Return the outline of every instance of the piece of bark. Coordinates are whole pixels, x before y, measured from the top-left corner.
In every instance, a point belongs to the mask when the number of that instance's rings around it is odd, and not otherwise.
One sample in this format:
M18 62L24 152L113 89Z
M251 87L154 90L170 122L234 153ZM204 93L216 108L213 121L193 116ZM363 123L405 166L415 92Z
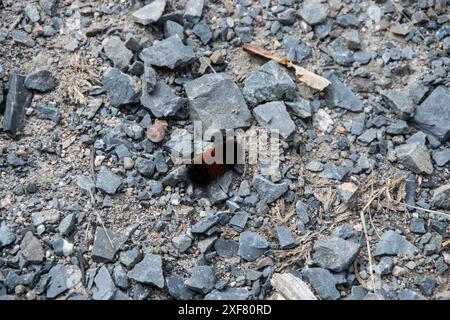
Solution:
M282 274L278 273L274 273L271 279L271 285L276 291L278 293L287 300L318 300L313 293L309 288L306 283L299 278L289 273L284 273ZM281 298L278 296L274 295L278 300Z
M282 65L286 67L294 70L295 74L299 81L316 90L322 91L330 85L330 81L325 78L318 75L304 68L292 63L286 58L277 56L269 51L255 45L250 44L246 44L242 47L247 51L262 57L273 60Z

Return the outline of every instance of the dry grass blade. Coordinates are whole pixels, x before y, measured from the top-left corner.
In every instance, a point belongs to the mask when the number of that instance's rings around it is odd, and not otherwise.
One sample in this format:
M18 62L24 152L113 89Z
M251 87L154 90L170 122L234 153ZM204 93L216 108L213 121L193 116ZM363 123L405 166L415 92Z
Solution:
M306 69L292 63L286 58L277 56L269 51L255 45L250 44L246 44L242 47L247 51L262 57L273 60L282 65L286 67L294 70L295 74L299 81L316 90L322 91L330 85L330 81Z
M71 103L79 105L84 105L88 104L88 93L93 88L101 84L99 75L92 71L92 68L83 62L79 54L75 54L70 58L65 71L61 79L61 87L67 100Z

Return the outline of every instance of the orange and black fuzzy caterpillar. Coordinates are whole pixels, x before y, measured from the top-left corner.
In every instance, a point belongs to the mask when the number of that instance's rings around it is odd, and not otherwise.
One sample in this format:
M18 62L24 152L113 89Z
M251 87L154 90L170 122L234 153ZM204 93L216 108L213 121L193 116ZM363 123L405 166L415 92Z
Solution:
M222 176L236 164L238 164L238 160L241 150L238 144L235 140L232 141L224 139L221 143L214 143L214 145L203 153L195 157L192 164L189 165L187 171L189 180L195 185L201 187L205 187L217 180ZM205 159L213 159L214 157L218 156L219 160L218 162L212 162ZM224 160L232 156L233 156L231 163ZM229 150L233 148L233 153Z

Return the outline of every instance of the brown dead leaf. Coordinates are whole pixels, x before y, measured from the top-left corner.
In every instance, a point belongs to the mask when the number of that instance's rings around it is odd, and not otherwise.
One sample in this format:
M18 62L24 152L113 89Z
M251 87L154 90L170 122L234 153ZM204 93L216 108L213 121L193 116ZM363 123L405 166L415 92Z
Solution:
M312 88L317 90L322 91L330 85L330 81L325 78L318 75L308 70L290 62L287 58L278 56L262 48L255 45L249 44L244 44L243 49L249 52L265 58L273 60L282 65L288 68L293 69L298 80L303 83Z

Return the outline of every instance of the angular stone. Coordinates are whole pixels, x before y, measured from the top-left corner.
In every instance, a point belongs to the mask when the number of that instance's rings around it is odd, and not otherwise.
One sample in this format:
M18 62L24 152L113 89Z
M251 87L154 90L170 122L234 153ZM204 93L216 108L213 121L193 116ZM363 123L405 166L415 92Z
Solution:
M254 261L265 253L268 249L269 245L266 239L256 233L247 231L240 234L238 254L245 260L250 262Z
M273 102L270 102L260 105L254 109L255 118L261 126L272 131L277 130L280 134L285 140L289 138L295 132L296 128L295 123L294 123L286 110L285 104L281 101L277 101Z
M214 268L209 266L197 266L192 269L191 276L185 283L188 288L194 291L199 293L206 294L210 292L214 287L216 281L215 276Z
M82 277L81 271L78 267L73 265L65 266L61 264L57 264L49 270L49 275L51 279L49 286L46 293L46 298L53 299L60 295L68 290L81 285Z
M328 9L326 4L318 3L320 2L311 1L307 1L303 6L299 13L302 19L306 21L308 24L312 26L323 23L326 19L328 15Z
M174 237L172 240L173 243L175 247L181 253L185 252L191 245L192 244L192 240L186 235L179 235L181 236Z
M228 288L222 291L216 290L214 290L208 294L204 297L204 300L214 300L218 301L225 300L248 300L250 297L250 293L247 288Z
M392 124L386 128L386 133L394 135L407 134L410 130L407 122L403 120L400 120Z
M44 257L44 251L39 240L29 231L26 234L22 240L20 247L22 253L26 260L32 263L39 263L43 261Z
M273 183L262 176L255 174L252 181L252 185L256 190L261 199L265 201L268 205L279 198L285 193L287 192L288 188L288 183L284 182L277 184Z
M130 76L123 73L117 68L108 68L103 75L102 80L103 86L106 92L110 102L112 106L116 107L137 102L138 92L136 81Z
M56 86L56 82L48 66L44 66L32 72L26 76L24 83L27 88L31 90L35 90L41 92L47 92L52 90Z
M57 0L39 0L39 3L41 7L47 15L51 16L51 17L56 15L57 11Z
M415 173L420 174L424 173L429 174L433 174L433 167L428 149L427 150L426 146L420 143L411 143L409 144L405 144L400 146L395 149L396 155L400 162L407 168Z
M334 272L340 272L344 271L349 267L356 257L359 251L359 245L351 241L346 240L339 238L330 238L323 240L317 240L314 245L314 250L313 259L320 267L328 269Z
M448 184L440 187L435 190L434 189L434 194L432 200L433 205L437 208L443 209L446 210L450 210L450 184Z
M135 165L135 167L140 174L148 178L152 177L155 171L155 165L153 161L151 160L140 157L136 160Z
M265 102L286 100L290 101L294 100L296 87L294 82L283 68L279 64L274 61L270 61L259 68L244 81L244 86L243 93L245 98L249 103L258 104Z
M133 51L129 50L118 36L113 36L103 40L102 45L106 55L112 62L114 67L123 70L129 66L130 62L133 57Z
M76 227L76 222L77 220L75 214L69 214L63 219L62 219L58 227L58 232L63 235L68 236L69 236L75 231Z
M295 115L303 119L307 119L312 117L312 109L309 101L301 98L296 98L298 99L292 102L287 102L286 105Z
M432 157L435 162L438 166L443 166L450 162L450 148L435 152L432 155Z
M335 277L328 270L320 268L309 268L303 273L315 291L322 299L327 300L336 300L340 298L340 294L336 287L337 282Z
M50 120L58 124L61 118L61 115L59 109L55 107L46 106L44 105L38 104L36 107L36 116L40 119L45 119Z
M164 34L165 38L168 38L175 35L179 37L181 39L180 40L184 41L185 37L184 34L184 30L183 26L176 22L169 20L167 20L164 25Z
M184 45L179 37L175 35L168 38L164 40L158 42L152 46L143 50L140 55L140 58L147 64L159 67L166 67L170 69L174 69L178 67L182 67L188 65L196 60L196 56L192 48Z
M340 65L349 67L350 66L351 66L354 61L354 59L352 51L347 48L347 46L346 41L343 36L338 36L334 41L330 43L329 48L332 57L335 62Z
M218 256L222 257L223 258L230 258L238 254L239 245L237 241L231 240L229 240L218 238L214 244L214 248L216 251Z
M201 234L205 233L219 222L219 220L218 216L214 215L200 219L197 223L192 226L191 231L193 233Z
M142 95L140 100L142 105L151 112L157 118L163 118L172 117L176 115L186 104L186 100L180 97L173 93L170 87L163 81L157 81L156 85L152 93L148 93L148 90L146 90L146 85L144 84Z
M122 182L122 179L117 175L107 168L102 166L99 171L97 176L96 187L100 190L108 194L115 194L117 191Z
M135 21L143 25L147 25L158 21L162 16L166 6L166 0L156 0L146 5L140 9L134 12L132 15Z
M35 23L39 21L40 19L40 13L38 7L33 3L29 3L25 8L25 13L30 20L31 22Z
M198 37L204 45L207 45L211 39L212 38L212 34L211 30L205 20L206 19L202 19L198 24L196 24L192 30L194 34L198 36Z
M276 226L275 229L281 249L291 249L297 246L298 244L290 232L289 229L283 226Z
M95 277L94 281L97 288L97 291L92 295L93 300L111 300L114 295L116 288L111 276L105 266L102 266Z
M105 228L101 227L97 227L95 232L93 248L91 253L92 259L96 262L102 262L106 263L108 262L112 262L116 253L119 249L122 241L112 230Z
M0 221L0 249L2 248L10 245L13 244L16 239L16 235L12 232L10 230L6 223L6 221Z
M184 282L185 282L183 278L179 276L171 276L167 278L167 285L169 292L169 294L173 297L177 299L184 300L191 300L193 297L193 292L187 288L187 287Z
M3 130L9 133L14 136L19 130L23 129L25 122L25 109L29 107L32 99L32 93L24 86L25 77L12 73L9 82L9 88L8 93L6 99L4 115L3 120Z
M450 138L450 108L448 108L448 101L450 101L450 90L444 86L438 86L418 108L413 119L414 124L420 129L425 132L434 135L441 143L448 141Z
M186 83L185 88L186 94L189 100L189 108L192 121L202 121L204 130L211 129L229 129L246 128L250 126L252 117L242 94L239 89L230 76L224 73L217 73L205 75L199 78Z
M327 77L331 83L326 89L326 97L325 97L327 105L331 108L337 107L354 112L359 112L363 111L363 105L360 99L346 86L342 83L336 75L332 74Z
M60 214L58 210L56 209L48 209L50 210L45 210L34 212L33 212L31 216L33 225L36 226L43 224L54 224L60 221Z
M184 15L187 20L194 23L197 23L200 19L202 15L204 4L204 0L188 0L185 8L185 12Z
M90 191L91 193L95 187L95 185L94 181L90 177L83 175L78 175L76 179L78 188L80 189L82 193L85 193L89 195Z
M23 45L29 47L34 47L35 43L35 42L31 37L31 36L26 33L26 32L18 30L15 30L11 32L11 36L14 41L15 42Z
M164 288L164 279L162 265L162 260L160 256L149 253L144 256L144 259L135 266L128 274L128 278L144 284L153 285L159 288Z
M380 93L387 103L390 108L403 120L407 120L411 119L414 115L415 107L414 103L409 93L397 90L381 90Z
M394 231L390 230L384 232L381 239L377 245L376 250L375 248L374 256L393 255L398 255L402 256L407 255L413 255L419 251L417 247L412 244L402 236Z

